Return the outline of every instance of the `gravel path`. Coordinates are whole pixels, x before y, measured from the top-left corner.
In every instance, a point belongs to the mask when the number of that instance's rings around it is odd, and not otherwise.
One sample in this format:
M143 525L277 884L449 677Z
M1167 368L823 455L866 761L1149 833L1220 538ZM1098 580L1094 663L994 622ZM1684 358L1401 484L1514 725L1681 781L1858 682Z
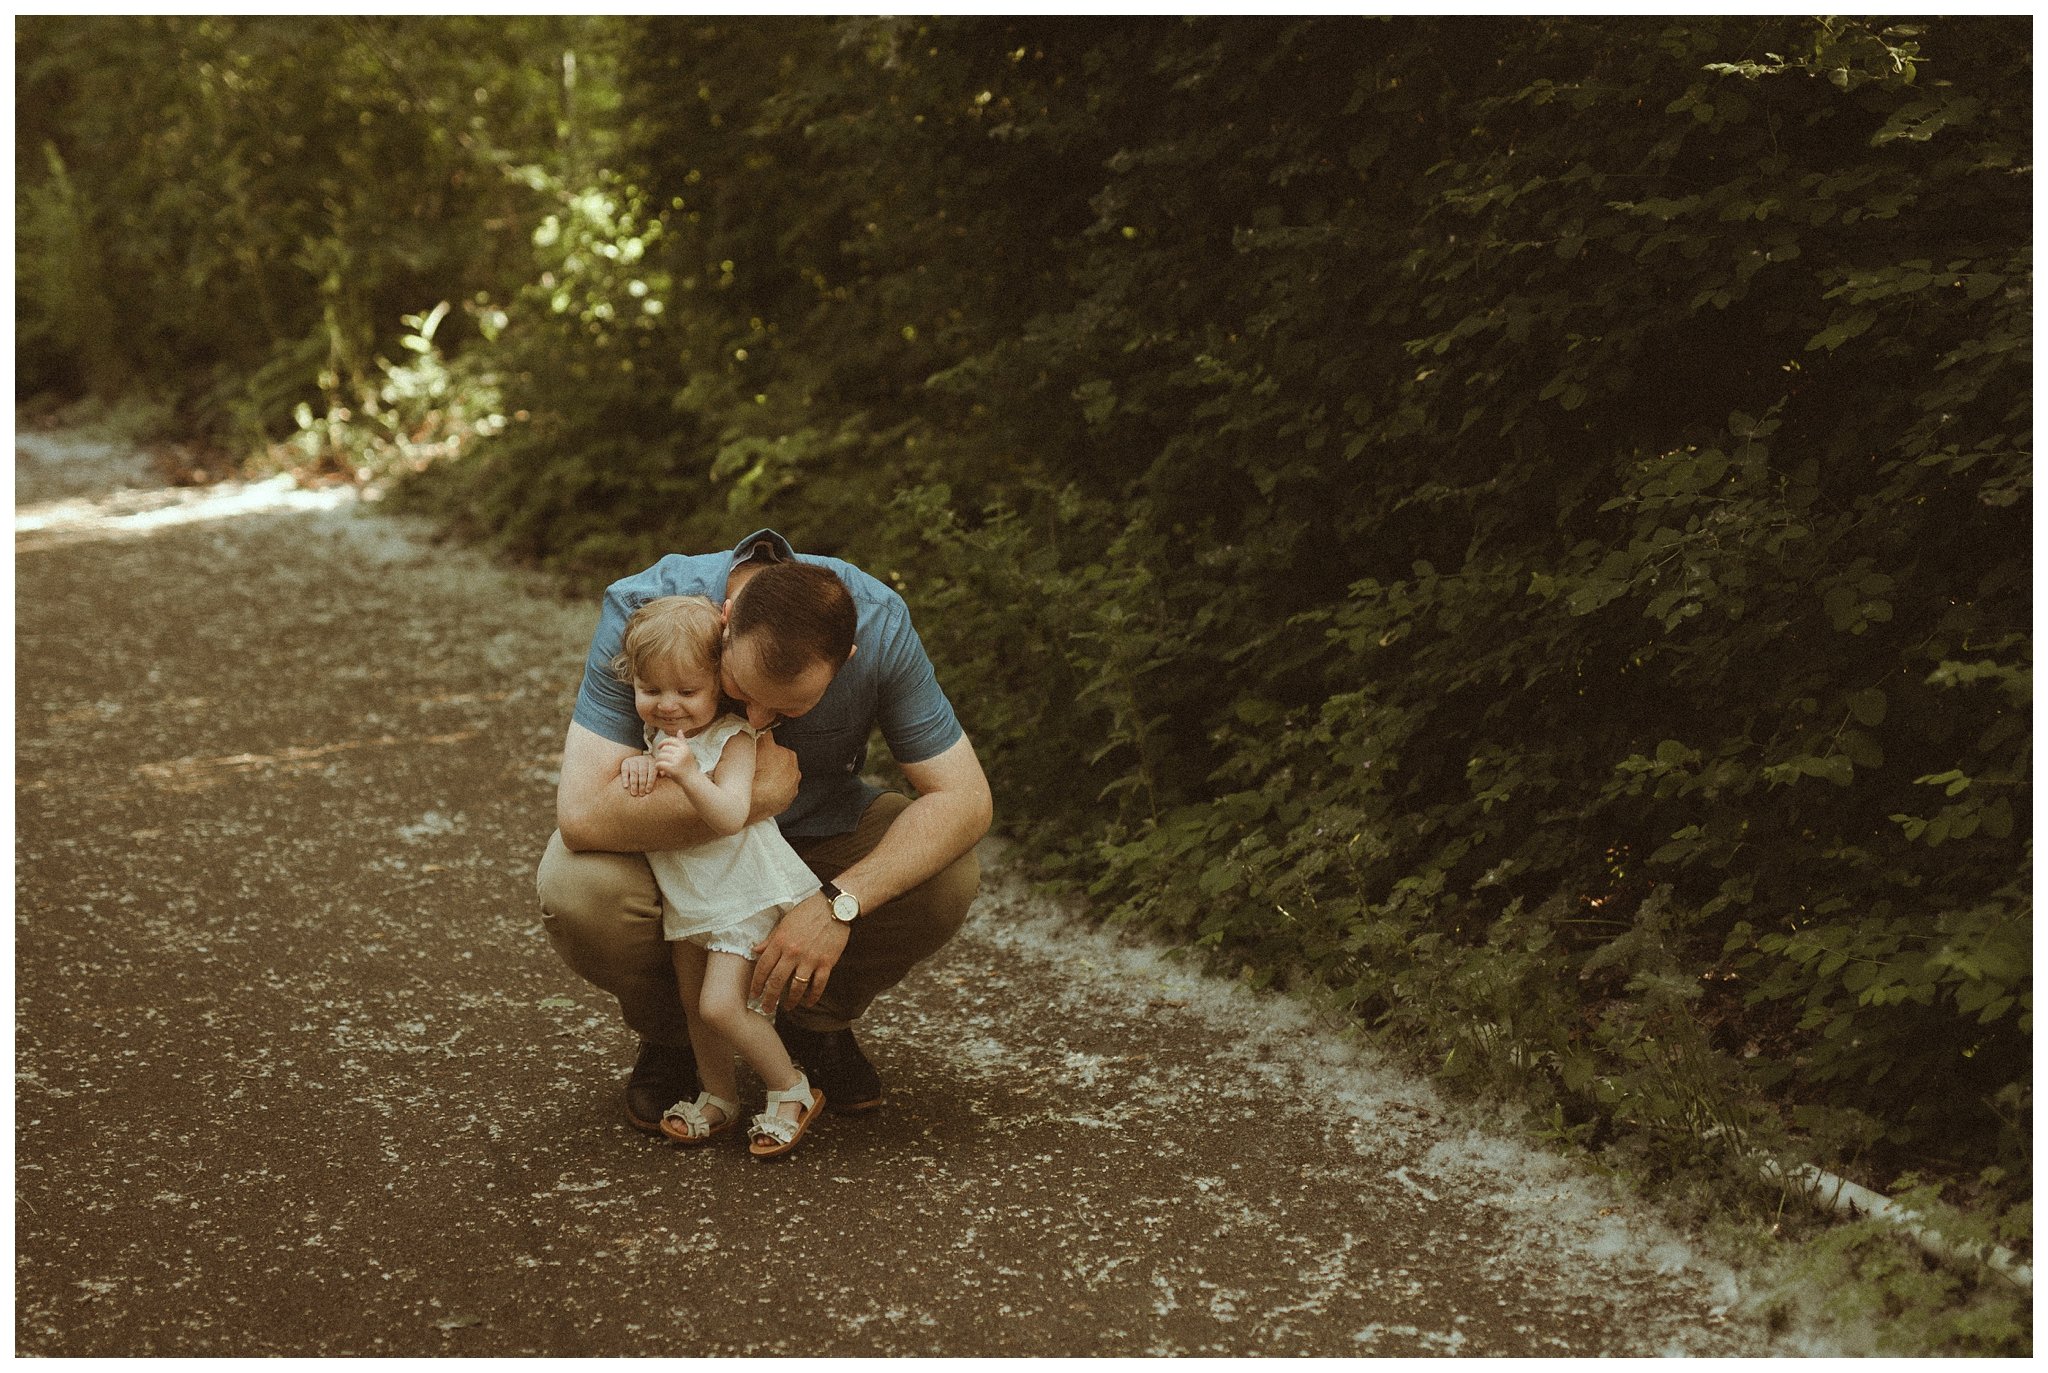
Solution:
M1456 1123L1428 1088L1310 1023L1284 1000L1198 977L1169 957L1088 930L1004 876L999 846L970 930L873 1013L863 1035L893 1094L875 1117L827 1119L786 1163L759 1165L739 1147L680 1152L628 1130L618 1107L632 1042L604 997L566 974L539 933L530 872L551 824L553 774L592 611L333 495L276 484L164 493L130 450L69 434L17 436L16 1342L29 1355L1752 1355L1789 1352L1742 1315L1741 1282L1589 1176Z

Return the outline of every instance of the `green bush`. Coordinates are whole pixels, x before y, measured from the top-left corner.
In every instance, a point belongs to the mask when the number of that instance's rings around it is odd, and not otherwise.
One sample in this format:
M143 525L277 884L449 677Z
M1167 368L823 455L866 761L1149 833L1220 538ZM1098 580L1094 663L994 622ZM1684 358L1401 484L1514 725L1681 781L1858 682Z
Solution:
M562 109L555 69L572 30L566 19L36 16L17 20L16 111L20 214L64 232L22 234L16 267L41 326L17 342L26 387L137 386L179 401L191 423L248 450L291 435L345 434L386 383L382 360L403 357L404 320L520 280L532 191L523 169L554 153ZM323 460L349 466L347 453L323 448Z
M1601 22L1152 27L1149 62L1103 56L1086 108L1129 138L1082 195L1100 218L1062 246L1070 304L1020 321L932 382L977 398L965 421L1000 456L1024 433L1048 470L911 497L891 539L917 542L943 642L1017 817L1095 849L1094 885L1129 917L1334 986L1357 1011L1508 1074L1538 1066L1573 1109L1684 1132L1755 1129L1760 1096L1861 1113L1898 1157L2023 1158L2030 1105L2028 396L2025 69L1990 27L1953 22L1937 36L1833 22L1734 27ZM1346 117L1298 115L1304 89ZM1061 126L1056 102L1011 137ZM1017 662L1061 664L1019 687Z
M1757 1128L1760 1095L1862 1113L1901 1158L1930 1148L2010 1161L2026 1148L2031 1000L2026 844L2028 272L2024 69L1991 26L1954 22L1936 36L1836 22L1733 27L1644 23L1122 25L1044 75L1026 33L991 23L921 29L941 85L904 59L873 168L896 168L907 117L934 187L987 186L988 201L932 193L915 227L926 296L987 302L943 336L955 352L895 408L932 466L877 453L873 469L919 479L870 555L914 568L1014 818L1095 852L1094 883L1127 917L1333 984L1357 1011L1519 1073L1537 1065L1573 1109L1697 1134ZM763 316L791 370L846 355L842 323L822 311ZM970 178L947 140L969 107L1011 118L1001 139ZM872 269L850 279L877 336L902 283ZM988 240L932 259L936 225L969 216ZM1021 191L1060 158L1075 188L1047 207ZM834 527L797 491L791 521ZM842 184L816 161L797 185ZM991 51L1026 54L990 80ZM972 297L973 272L1013 289Z

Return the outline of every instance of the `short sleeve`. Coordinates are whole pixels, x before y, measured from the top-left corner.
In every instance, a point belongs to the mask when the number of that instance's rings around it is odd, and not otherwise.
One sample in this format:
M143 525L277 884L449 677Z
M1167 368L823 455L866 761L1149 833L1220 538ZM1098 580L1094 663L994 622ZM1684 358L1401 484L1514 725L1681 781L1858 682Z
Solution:
M633 688L612 674L610 663L621 647L626 622L637 605L621 582L607 589L601 608L599 620L587 655L583 677L572 718L578 724L611 741L632 748L644 748L645 734L634 704Z
M721 716L690 742L700 768L707 773L714 771L721 760L727 744L736 736L757 737L757 732L743 719L729 714Z
M899 764L915 764L936 756L954 745L964 733L905 609L898 600L893 619L879 645L882 660L878 666L877 720L891 753Z

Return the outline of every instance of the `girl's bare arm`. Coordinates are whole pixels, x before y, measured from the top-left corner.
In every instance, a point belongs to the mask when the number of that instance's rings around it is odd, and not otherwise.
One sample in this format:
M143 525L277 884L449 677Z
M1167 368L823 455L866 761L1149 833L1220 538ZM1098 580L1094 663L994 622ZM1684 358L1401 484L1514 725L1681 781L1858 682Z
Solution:
M712 774L708 776L698 766L685 741L673 738L663 745L658 756L659 771L681 785L696 808L699 817L718 835L736 834L747 825L752 802L755 761L755 741L751 735L737 732L727 741Z

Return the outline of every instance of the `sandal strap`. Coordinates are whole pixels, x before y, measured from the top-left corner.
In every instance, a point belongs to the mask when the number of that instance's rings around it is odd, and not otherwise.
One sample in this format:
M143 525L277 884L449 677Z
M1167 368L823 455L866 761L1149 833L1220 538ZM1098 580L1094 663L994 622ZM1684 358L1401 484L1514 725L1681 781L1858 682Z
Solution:
M787 1089L767 1091L765 1099L769 1110L755 1116L750 1126L750 1136L754 1138L768 1138L779 1144L789 1144L799 1131L801 1120L790 1120L775 1113L774 1108L782 1104L795 1104L807 1112L812 1108L816 1098L806 1075L800 1074L797 1082Z
M707 1133L714 1127L706 1113L707 1108L718 1109L726 1121L736 1117L738 1108L736 1103L704 1091L693 1102L678 1101L664 1112L663 1118L680 1120L694 1136Z
M811 1105L814 1099L813 1091L806 1075L800 1074L797 1081L791 1088L780 1090L771 1090L766 1093L766 1103L771 1107L781 1104L794 1104L807 1108Z

